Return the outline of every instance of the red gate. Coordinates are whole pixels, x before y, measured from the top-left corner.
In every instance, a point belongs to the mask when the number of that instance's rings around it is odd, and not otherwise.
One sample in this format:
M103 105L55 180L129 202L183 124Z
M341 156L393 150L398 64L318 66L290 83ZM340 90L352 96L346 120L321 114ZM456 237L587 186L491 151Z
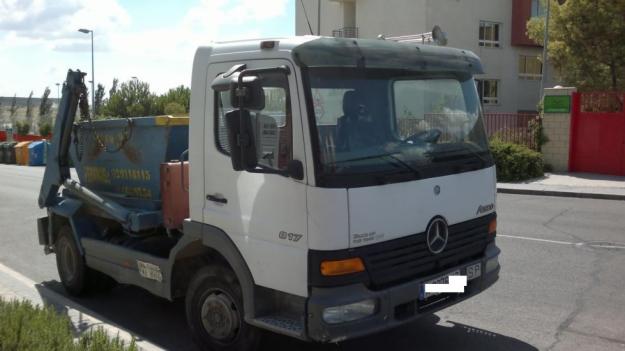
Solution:
M619 93L574 93L573 97L570 142L569 169L573 172L586 172L616 175L625 175L625 110L623 106L625 102L625 94Z

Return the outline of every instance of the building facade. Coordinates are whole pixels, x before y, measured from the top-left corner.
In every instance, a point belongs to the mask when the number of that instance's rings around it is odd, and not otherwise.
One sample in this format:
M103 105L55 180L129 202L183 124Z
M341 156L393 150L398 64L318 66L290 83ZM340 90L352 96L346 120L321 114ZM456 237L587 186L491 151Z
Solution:
M436 24L446 33L448 40L447 46L471 50L481 58L486 73L478 77L478 89L486 112L532 112L537 110L537 104L540 99L540 82L542 75L542 65L539 58L542 54L542 47L532 42L526 35L526 23L533 16L541 16L543 12L538 0L300 0L296 6L296 35L316 34L340 37L376 38L381 34L387 37L401 36L429 32ZM552 86L553 82L547 82L546 86Z

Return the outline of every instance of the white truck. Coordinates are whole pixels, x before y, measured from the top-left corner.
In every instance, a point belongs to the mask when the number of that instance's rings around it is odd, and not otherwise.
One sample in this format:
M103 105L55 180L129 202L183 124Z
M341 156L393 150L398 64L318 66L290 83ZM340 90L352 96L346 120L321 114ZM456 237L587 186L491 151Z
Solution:
M107 281L136 285L168 300L185 296L188 324L199 346L216 350L254 350L263 329L307 341L337 342L392 328L457 303L490 287L498 278L499 270L495 212L496 182L494 162L489 151L474 74L483 73L480 61L471 51L378 40L345 39L309 36L221 43L197 49L193 66L189 120L161 116L151 119L156 126L188 126L189 167L177 167L184 185L188 176L188 190L181 202L190 209L179 227L167 226L163 209L171 198L148 202L157 190L129 185L159 179L152 171L131 169L162 140L141 139L142 118L128 119L122 132L102 137L110 121L79 122L82 133L94 135L94 150L71 147L85 141L71 132L78 101L84 101L83 78L68 73L39 203L49 214L39 220L39 238L47 253L55 252L61 281L70 293L82 294ZM426 294L425 283L444 283L449 275L465 275L468 281L464 293ZM68 154L73 152L81 183L70 179ZM110 157L118 151L132 162L120 168ZM102 156L100 167L80 166ZM171 145L187 145L187 140L177 139Z

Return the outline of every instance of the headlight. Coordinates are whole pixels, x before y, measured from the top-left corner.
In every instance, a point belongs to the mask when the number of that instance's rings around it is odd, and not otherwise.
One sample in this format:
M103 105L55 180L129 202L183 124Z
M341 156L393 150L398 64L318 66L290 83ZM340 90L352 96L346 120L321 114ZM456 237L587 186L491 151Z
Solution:
M326 308L323 311L323 320L329 324L335 324L358 320L373 315L376 311L377 304L376 300L368 299L356 303Z
M486 263L485 268L485 272L490 272L494 270L499 266L498 257L499 256L495 256L494 258L489 259Z

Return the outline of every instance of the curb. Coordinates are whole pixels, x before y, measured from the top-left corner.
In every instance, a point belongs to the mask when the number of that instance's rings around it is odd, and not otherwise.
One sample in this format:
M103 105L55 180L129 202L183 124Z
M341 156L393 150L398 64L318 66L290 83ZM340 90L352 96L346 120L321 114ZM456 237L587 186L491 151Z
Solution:
M101 328L111 337L118 337L124 341L125 345L129 345L134 338L137 349L147 351L159 351L164 349L149 342L144 338L130 332L74 301L44 286L33 281L27 277L0 263L0 296L6 300L14 299L31 301L35 305L50 305L55 307L60 314L66 314L69 318L75 331L79 335L94 329Z
M625 195L611 194L599 193L595 193L568 191L537 190L527 189L501 188L497 187L497 193L509 194L530 195L546 196L590 199L611 200L625 201Z

